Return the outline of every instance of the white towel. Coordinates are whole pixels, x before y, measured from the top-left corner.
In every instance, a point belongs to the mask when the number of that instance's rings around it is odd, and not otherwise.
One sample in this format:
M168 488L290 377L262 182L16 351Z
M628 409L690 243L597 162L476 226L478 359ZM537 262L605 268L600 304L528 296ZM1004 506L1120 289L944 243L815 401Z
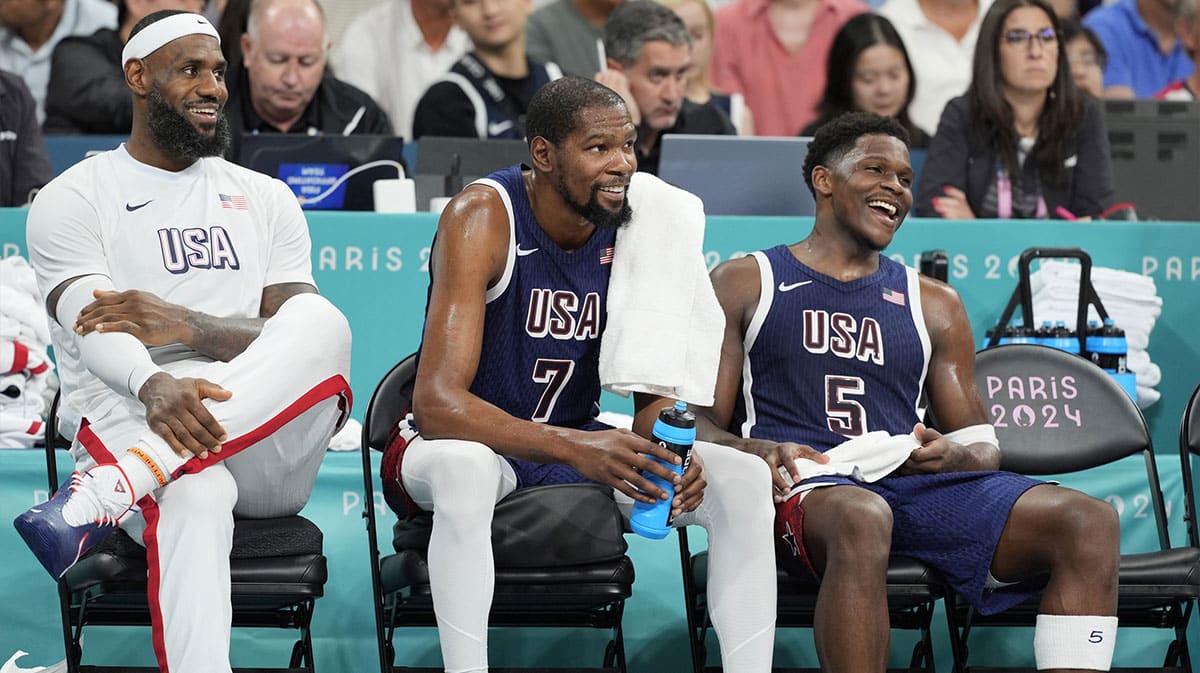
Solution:
M328 450L336 452L359 450L361 444L362 425L356 420L352 418L347 420L341 429L337 431L330 441Z
M668 397L703 406L712 405L724 326L724 316L710 282L702 248L705 219L702 202L697 196L672 186L647 173L634 173L628 193L633 219L618 231L607 301L608 314L599 357L599 373L603 388L626 397L633 391Z
M913 434L891 435L885 431L874 431L844 442L826 451L824 455L829 458L829 463L820 463L802 458L795 461L803 479L792 488L787 499L816 488L833 484L821 481L812 481L816 477L835 475L848 477L860 482L872 483L890 474L907 460L913 451L920 447L920 443Z
M1155 403L1162 396L1153 388L1161 382L1161 369L1151 361L1146 351L1150 344L1150 336L1157 320L1161 316L1163 301L1157 294L1156 284L1152 278L1131 272L1101 267L1092 267L1092 282L1105 307L1117 326L1124 330L1127 344L1127 368L1137 376L1137 401L1140 407L1145 408ZM1062 320L1074 328L1078 303L1080 265L1060 260L1043 260L1039 269L1030 276L1035 324L1039 325L1046 320L1055 321ZM1098 320L1099 316L1094 307L1088 307L1088 320Z
M45 374L49 368L48 358L45 353L37 349L30 348L23 343L0 336L0 374L24 373L29 376Z
M17 255L13 255L0 260L0 285L14 287L35 298L40 297L36 281L36 275L31 266L25 258Z
M44 430L42 416L44 403L40 393L40 386L35 385L22 373L0 375L0 449L31 448L37 440L41 438Z
M24 342L44 348L49 344L50 340L48 317L43 305L37 297L30 295L16 287L0 285L0 310L6 316L17 321L21 324L21 332ZM34 337L32 340L27 337L31 332Z

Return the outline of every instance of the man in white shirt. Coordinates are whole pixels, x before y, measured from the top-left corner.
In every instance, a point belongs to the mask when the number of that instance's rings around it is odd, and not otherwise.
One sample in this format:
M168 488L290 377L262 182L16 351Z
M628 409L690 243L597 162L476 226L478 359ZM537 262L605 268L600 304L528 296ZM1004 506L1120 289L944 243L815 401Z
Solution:
M384 108L396 133L411 140L414 114L418 102L427 89L447 72L472 46L469 36L455 25L449 9L449 0L388 0L364 12L346 27L330 56L330 62L337 77L363 90Z
M330 438L349 410L349 326L340 312L316 292L311 273L311 245L302 211L285 184L220 159L230 135L223 113L225 64L216 30L201 15L164 10L148 16L135 27L121 57L133 97L134 115L130 141L116 150L80 162L45 187L28 212L27 233L30 256L49 315L62 384L62 413L79 421L72 448L77 470L50 500L17 517L16 527L51 576L60 577L90 548L120 527L146 545L154 648L160 669L180 673L229 673L230 584L229 565L234 517L263 518L296 514L306 503Z
M943 109L949 100L964 93L970 84L975 45L982 20L993 0L887 0L877 12L891 21L906 45L916 81L916 93L908 109L911 120L929 135L934 135Z
M51 57L55 47L63 38L76 35L87 36L102 28L117 28L117 8L105 0L5 0L0 7L0 69L14 73L23 79L35 98L39 125L44 119L44 105L50 73Z

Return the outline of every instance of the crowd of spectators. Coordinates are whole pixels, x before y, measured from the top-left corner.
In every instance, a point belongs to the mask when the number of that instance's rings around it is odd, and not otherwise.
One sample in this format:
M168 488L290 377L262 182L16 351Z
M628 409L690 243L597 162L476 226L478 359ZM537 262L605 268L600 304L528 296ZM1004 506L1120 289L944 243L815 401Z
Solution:
M227 61L228 114L235 139L230 156L237 159L237 138L246 133L395 134L410 139L431 135L521 139L527 102L540 85L567 73L596 79L624 96L638 126L640 169L654 172L663 133L811 136L819 126L848 111L869 111L896 117L908 131L915 149L931 148L923 183L915 187L918 213L934 216L1095 217L1111 204L1114 187L1099 98L1194 100L1199 86L1200 21L1194 0L1023 0L859 0L363 0L340 12L335 32L326 16L331 0L5 0L0 3L0 159L2 206L22 205L49 176L40 134L128 134L132 110L119 57L131 27L142 17L161 8L201 12L219 24ZM1012 16L1039 17L1027 26L1008 28ZM1027 87L1035 70L1046 79Z

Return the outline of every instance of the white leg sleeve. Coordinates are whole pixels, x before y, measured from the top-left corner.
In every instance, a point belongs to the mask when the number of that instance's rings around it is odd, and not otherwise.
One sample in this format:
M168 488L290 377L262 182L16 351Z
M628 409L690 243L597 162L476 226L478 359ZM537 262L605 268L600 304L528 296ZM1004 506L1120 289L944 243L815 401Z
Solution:
M488 447L479 443L455 440L425 440L418 437L406 448L402 466L402 484L415 502L434 514L427 561L445 673L487 672L487 640L488 618L494 591L494 560L490 534L495 504L516 488L516 477L510 464Z
M776 571L772 532L774 514L769 468L761 459L728 447L698 441L693 448L704 461L707 486L702 504L695 511L676 517L673 526L696 524L707 529L709 544L708 606L720 644L723 670L729 673L766 673L771 670L776 616Z
M1118 618L1111 616L1074 616L1038 614L1034 634L1035 663L1038 670L1075 669L1110 671L1116 641Z

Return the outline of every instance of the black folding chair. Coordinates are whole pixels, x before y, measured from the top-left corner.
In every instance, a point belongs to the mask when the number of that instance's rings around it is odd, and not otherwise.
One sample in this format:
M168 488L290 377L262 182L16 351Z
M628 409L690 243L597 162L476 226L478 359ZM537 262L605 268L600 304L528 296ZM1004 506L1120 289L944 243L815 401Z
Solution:
M599 628L612 631L599 670L626 672L622 619L625 600L631 595L635 569L625 552L623 519L607 487L576 484L520 489L498 503L491 533L496 560L495 589L489 622L491 626ZM396 426L410 411L417 364L413 354L394 366L378 385L368 405L363 421L362 460L373 596L381 672L392 672L397 653L393 642L396 628L436 626L425 553L432 518L427 514L397 522L392 541L397 553L381 558L374 507L374 478L369 449L384 451ZM555 563L545 562L544 557L558 555L564 560ZM398 671L442 670L403 668Z
M1191 394L1181 419L1179 439L1179 443L1185 501L1185 517L1189 544L1194 547L1200 547L1200 532L1197 525L1197 508L1193 472L1191 468L1191 456L1200 456L1200 385Z
M1171 548L1166 523L1166 511L1149 430L1137 405L1109 375L1085 358L1041 345L1015 344L986 349L976 355L976 380L1000 440L1002 469L1033 476L1071 475L1137 455L1143 458L1148 491L1159 540L1159 549L1145 553L1123 554L1120 561L1117 616L1121 627L1147 627L1174 631L1161 666L1120 670L1155 671L1192 671L1186 633L1193 602L1200 594L1200 549L1192 547ZM952 597L947 600L949 614L957 613L958 630L951 626L951 636L962 662L968 662L968 639L974 627L1034 626L1041 595L997 615L984 616ZM966 667L969 672L989 670L981 667ZM1033 670L1006 668L993 670Z
M947 589L939 574L917 561L904 557L894 557L888 565L887 590L890 624L893 629L917 630L918 638L912 650L909 668L900 670L931 673L935 670L931 625L936 602L946 594ZM708 554L706 550L693 553L690 548L686 529L679 527L678 532L690 646L694 673L721 670L707 665L707 635L711 625L707 609L707 574ZM818 587L810 582L790 576L785 570L777 567L777 628L812 628ZM817 669L775 668L776 671L798 672Z
M231 573L232 627L293 629L298 631L287 667L239 669L235 671L315 671L310 627L317 597L321 597L328 574L322 533L312 522L299 515L279 518L235 520L230 566ZM151 616L146 592L148 572L145 549L120 529L92 549L58 580L61 618L67 666L70 673L158 671L154 668L83 665L82 637L85 626L150 626ZM55 449L70 448L71 441L58 431L59 396L52 403L46 425L46 456L49 492L54 493L60 485Z

